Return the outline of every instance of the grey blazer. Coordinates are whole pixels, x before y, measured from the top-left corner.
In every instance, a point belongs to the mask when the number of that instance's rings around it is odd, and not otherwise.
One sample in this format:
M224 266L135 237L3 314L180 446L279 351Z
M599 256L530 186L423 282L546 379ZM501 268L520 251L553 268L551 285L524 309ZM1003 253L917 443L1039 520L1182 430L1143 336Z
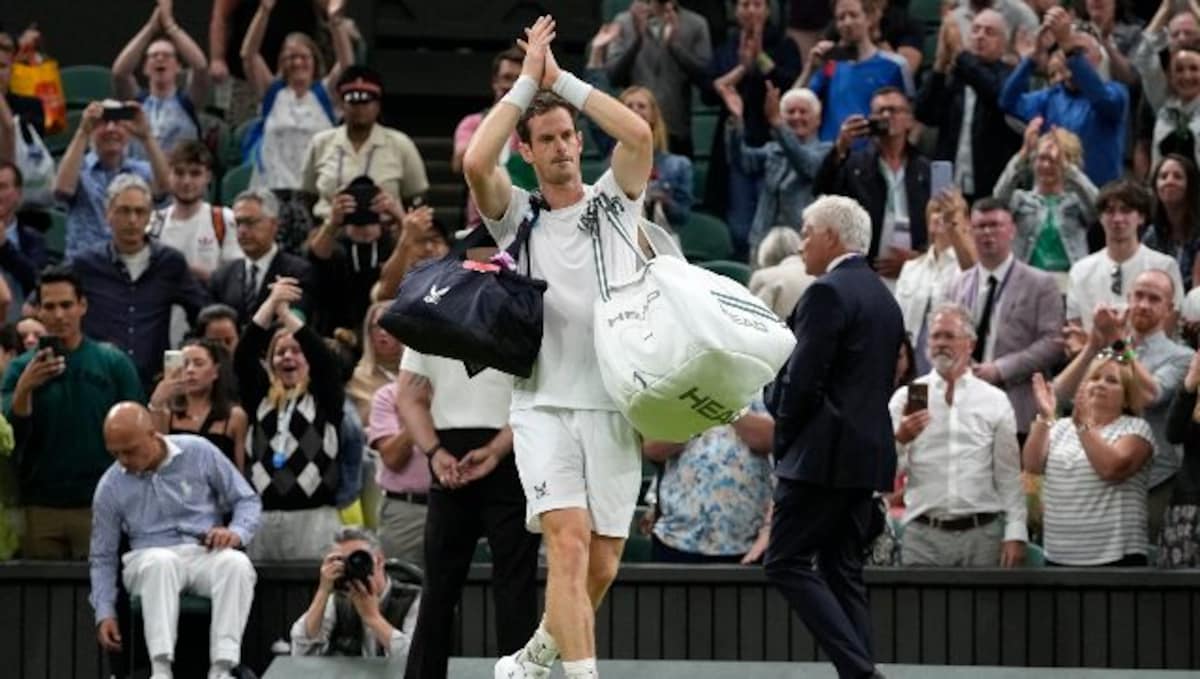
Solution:
M994 361L1002 377L1001 388L1005 389L1016 415L1018 432L1027 433L1036 410L1033 395L1031 378L1036 371L1048 375L1065 357L1061 334L1065 319L1064 300L1053 275L1014 260L1012 269L1001 293L999 304L999 326L992 328L995 335ZM977 315L976 293L984 271L977 265L958 275L948 288L946 298L959 303Z

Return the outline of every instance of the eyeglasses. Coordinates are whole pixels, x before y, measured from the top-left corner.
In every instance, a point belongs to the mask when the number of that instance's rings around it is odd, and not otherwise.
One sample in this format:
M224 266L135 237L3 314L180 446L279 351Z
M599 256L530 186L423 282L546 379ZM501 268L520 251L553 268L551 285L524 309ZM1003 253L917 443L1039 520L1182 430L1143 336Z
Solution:
M1112 266L1110 274L1111 279L1110 290L1112 293L1119 296L1123 294L1123 275L1122 270L1119 264Z
M240 228L241 227L252 228L262 221L263 217L244 217L235 219L235 225Z

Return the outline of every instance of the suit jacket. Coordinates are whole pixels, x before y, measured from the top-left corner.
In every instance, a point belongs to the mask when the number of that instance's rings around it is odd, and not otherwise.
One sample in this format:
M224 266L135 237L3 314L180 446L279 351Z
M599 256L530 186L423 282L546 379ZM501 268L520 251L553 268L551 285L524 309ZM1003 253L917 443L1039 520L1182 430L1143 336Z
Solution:
M976 104L970 132L971 153L974 175L974 196L990 195L1007 162L1020 148L1022 139L1008 124L1004 113L999 106L999 93L1013 68L1002 61L989 64L964 51L958 57L950 74L931 73L917 100L915 115L921 122L938 128L937 142L934 159L954 162L957 156L965 108L965 90L969 85L976 92Z
M287 253L280 249L263 275L262 284L252 308L247 308L243 297L246 284L246 261L241 259L225 263L214 273L209 282L209 290L214 302L226 304L238 312L239 324L242 328L249 322L257 310L270 294L268 284L278 277L293 277L299 280L304 294L297 307L307 315L311 313L311 296L314 289L311 266L307 260L301 257Z
M1061 335L1065 319L1064 301L1056 281L1052 275L1015 260L997 307L1000 322L991 324L991 332L996 333L993 359L1002 377L1001 388L1005 389L1016 415L1018 432L1026 433L1036 412L1031 379L1035 372L1049 373L1065 358ZM957 275L947 292L947 299L957 302L979 315L977 292L987 274L977 265Z
M830 194L846 196L857 200L870 214L872 222L872 237L868 257L872 262L878 256L880 235L882 231L887 199L887 181L880 167L879 150L873 142L865 147L851 152L843 162L839 160L836 148L830 150L820 168L814 182L814 195ZM930 175L929 160L912 147L908 148L905 172L905 182L913 250L924 250L927 244L925 209L930 197Z
M788 320L799 342L791 356L767 390L764 399L775 420L774 450L778 477L832 488L888 490L893 486L897 458L887 402L894 390L895 368L904 331L900 309L880 278L870 268L864 258L855 256L812 282Z
M15 247L6 238L0 246L0 268L9 273L20 285L22 294L28 297L33 291L41 270L48 263L44 235L35 228L17 223L17 243ZM0 233L0 239L6 234Z

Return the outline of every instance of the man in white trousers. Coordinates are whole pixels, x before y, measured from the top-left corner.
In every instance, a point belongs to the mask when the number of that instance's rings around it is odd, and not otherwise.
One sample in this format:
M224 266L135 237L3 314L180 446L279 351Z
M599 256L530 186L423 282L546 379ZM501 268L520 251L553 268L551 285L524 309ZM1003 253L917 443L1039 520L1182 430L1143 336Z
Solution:
M532 376L514 383L510 417L517 467L527 502L527 528L542 532L547 549L548 569L545 616L527 646L496 664L495 677L502 679L548 678L551 664L561 655L567 679L590 679L597 676L593 614L615 576L636 504L641 472L639 436L620 414L601 382L593 341L592 307L599 294L599 258L609 281L623 281L638 271L636 250L616 233L618 226L633 240L654 156L650 126L623 104L559 68L549 47L555 35L554 19L543 15L517 43L526 50L520 78L481 123L464 154L464 172L487 229L502 248L512 243L520 225L534 213L531 194L514 187L497 160L516 129L521 156L536 170L542 205L525 253L533 277L546 280L543 342ZM582 137L574 122L577 111L589 117L617 141L609 168L594 185L583 184L580 168Z
M261 500L230 461L212 444L199 436L159 434L148 411L141 404L127 401L113 406L104 422L104 440L116 461L99 480L94 497L90 556L91 602L96 614L98 642L108 651L120 650L122 641L116 616L118 558L122 564L123 582L131 595L140 597L147 648L151 659L153 679L170 679L177 631L180 594L186 590L212 600L209 679L227 679L240 660L241 640L253 599L256 572L245 553L236 549L249 543L260 523ZM127 535L132 549L123 555L117 553L123 531ZM233 518L228 528L220 524L226 507L233 507Z

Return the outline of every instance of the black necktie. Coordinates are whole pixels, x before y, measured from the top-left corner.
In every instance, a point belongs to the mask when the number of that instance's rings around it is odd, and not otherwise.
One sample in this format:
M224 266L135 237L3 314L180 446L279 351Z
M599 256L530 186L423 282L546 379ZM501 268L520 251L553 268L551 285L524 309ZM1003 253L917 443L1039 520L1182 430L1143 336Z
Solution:
M243 292L243 305L248 318L256 312L257 290L257 279L258 269L257 264L251 263L248 266L248 274L245 286Z
M976 331L976 342L972 357L974 361L978 363L983 361L994 305L997 280L994 275L989 275L987 282L987 292L982 313Z

